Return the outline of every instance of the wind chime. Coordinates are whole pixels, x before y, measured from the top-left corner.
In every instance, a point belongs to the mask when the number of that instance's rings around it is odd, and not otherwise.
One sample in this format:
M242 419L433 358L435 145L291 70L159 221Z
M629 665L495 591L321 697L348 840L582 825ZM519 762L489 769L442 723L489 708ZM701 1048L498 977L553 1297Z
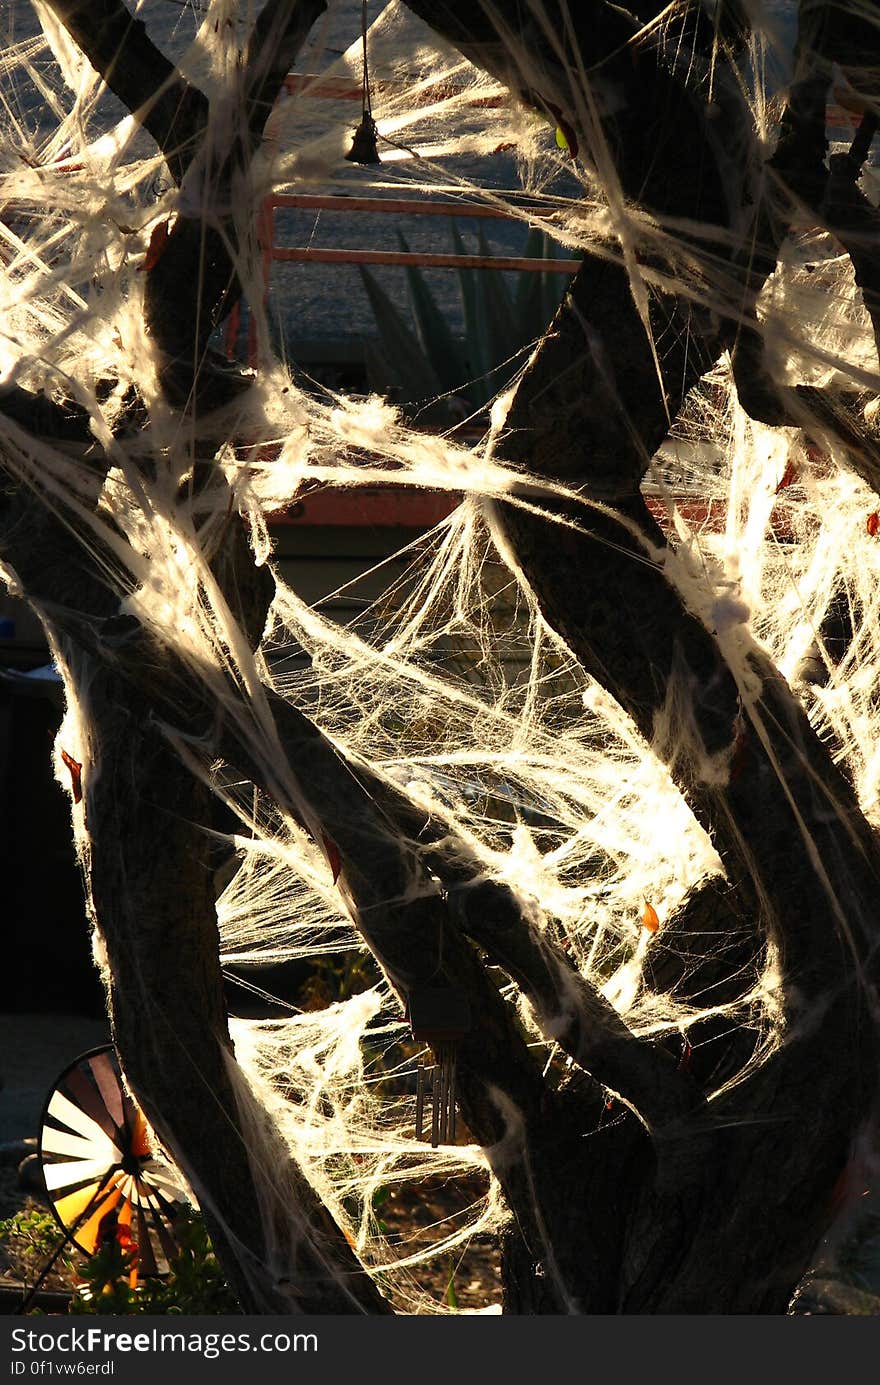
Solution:
M362 116L360 124L354 132L351 148L345 156L346 160L362 165L376 165L381 162L377 148L378 131L371 109L371 94L368 64L367 21L367 0L362 1Z
M416 1110L416 1139L425 1139L426 1105L431 1107L431 1145L454 1143L456 1132L456 1072L458 1044L471 1029L469 1002L464 994L449 987L415 989L407 996L407 1014L413 1038L429 1044L434 1056L434 1063L419 1064L417 1075Z

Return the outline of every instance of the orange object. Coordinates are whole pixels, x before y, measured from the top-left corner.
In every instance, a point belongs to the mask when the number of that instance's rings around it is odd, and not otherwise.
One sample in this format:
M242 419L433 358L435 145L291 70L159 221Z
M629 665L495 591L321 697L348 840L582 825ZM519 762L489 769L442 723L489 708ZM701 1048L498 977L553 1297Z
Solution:
M339 878L342 863L340 853L334 842L325 834L322 833L322 841L331 868L334 886Z
M48 1101L39 1132L40 1160L50 1207L71 1242L87 1254L94 1254L106 1239L115 1239L126 1256L125 1270L131 1288L146 1277L166 1274L178 1247L175 1228L177 1208L188 1200L174 1169L153 1156L146 1120L124 1085L114 1048L106 1045L81 1056L58 1079Z
M874 511L869 516L867 520L866 526L869 536L874 537L877 533L880 526L880 513Z
M660 926L660 922L658 914L651 904L646 899L642 920L642 925L643 929L652 934L657 932Z
M789 460L782 477L776 488L776 494L780 493L791 485L798 477L798 468L796 464L793 460Z
M165 250L169 237L169 230L170 220L166 219L155 226L152 231L147 253L143 262L138 268L138 272L148 272L152 270Z
M70 773L73 797L75 803L81 802L83 796L81 776L82 772L82 765L61 748L60 753L62 761Z

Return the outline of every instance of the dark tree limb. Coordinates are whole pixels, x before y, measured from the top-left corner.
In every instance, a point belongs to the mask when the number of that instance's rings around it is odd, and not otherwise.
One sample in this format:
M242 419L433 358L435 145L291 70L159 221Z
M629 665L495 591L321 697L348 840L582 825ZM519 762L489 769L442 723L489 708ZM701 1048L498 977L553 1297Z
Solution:
M743 310L752 312L759 292L777 264L779 250L798 209L808 208L840 241L850 258L880 349L880 286L876 266L876 248L880 224L876 210L855 185L877 129L877 115L871 108L871 69L880 45L876 23L841 6L800 0L792 88L781 119L778 146L766 166L770 177L756 215L749 299ZM771 426L798 425L800 412L789 390L774 383L766 367L759 328L744 326L739 329L731 361L740 401L750 416ZM866 90L866 109L848 155L834 154L827 163L826 105L835 61L844 66L858 96L860 87Z
M253 756L232 727L225 728L221 748L224 757L302 821L304 800L311 828L330 838L341 859L341 879L359 933L403 1000L417 988L448 987L468 997L473 1027L457 1044L457 1093L467 1126L485 1150L521 1234L541 1260L563 1243L558 1183L585 1132L567 1103L560 1103L546 1088L513 1015L473 949L465 942L417 852L316 727L296 708L274 694L268 697L286 759L302 790L293 801ZM621 1057L615 1069L670 1129L688 1108L676 1083L672 1110L672 1076L662 1068L657 1092L649 1088L647 1066L660 1066L647 1051L642 1063L640 1046L630 1037L626 1067ZM572 1265L548 1281L546 1311L564 1311L568 1303L596 1291L583 1267ZM586 1229L579 1253L598 1276L603 1257ZM603 1043L589 1044L585 1025L584 1047L605 1060ZM616 1056L622 1044L617 1031L608 1047ZM597 1018L595 1004L588 1019Z
M326 748L299 722L292 736L298 793L273 786L319 837L329 825L363 934L397 984L441 974L484 1007L462 1054L462 1098L467 1118L485 1143L520 1224L521 1301L539 1311L780 1311L822 1224L828 1192L875 1092L876 1044L860 1004L872 929L866 903L876 895L877 846L856 805L785 688L756 649L750 656L748 714L716 640L665 578L661 538L640 500L640 478L680 401L727 341L727 330L675 298L650 303L653 354L622 271L612 269L597 285L582 272L513 402L506 456L549 480L563 479L618 512L577 507L562 511L583 533L509 505L503 513L516 554L549 621L654 742L723 850L749 945L768 936L780 952L788 1033L779 1050L716 1101L701 1125L682 1122L659 1160L640 1127L626 1118L602 1142L589 1141L588 1102L548 1096L502 999L427 882L419 858L338 764L327 773ZM581 61L601 66L600 81L620 81L630 105L605 123L624 193L652 210L725 225L725 198L703 115L673 70L641 54L635 74L618 54L619 37L633 28L617 6L582 6L563 32ZM149 702L131 695L131 708L150 733L117 748L86 800L91 812L138 811L135 749L145 759L148 785L170 771L149 721L161 709L170 725L210 733L213 711L172 656L140 631L114 627L113 595L85 564L85 577L101 589L53 604L38 562L29 585L51 621L101 664L91 697L115 730L113 711L144 653L150 656ZM503 25L519 18L519 6L498 4L501 25L457 2L430 8L447 35L456 28L467 55L522 87L505 65ZM196 928L198 992L212 1045L204 1069L221 1084L224 1061L216 966L209 959L213 913L203 909ZM207 259L211 293L201 283L192 301L213 320L233 289L224 279L223 244L206 246L206 217L180 232L179 266ZM306 1295L325 1305L338 1302L339 1275L324 1273L324 1232L336 1267L351 1263L302 1190L309 1227ZM565 982L556 958L527 933L498 944L540 1004ZM565 82L546 35L537 31L549 84L522 94L540 108L568 115ZM204 346L199 333L163 340L161 321L153 335L166 356L182 358L192 387ZM417 934L443 938L442 964L408 955ZM114 864L93 867L99 893L114 906ZM204 868L195 839L182 837L181 871ZM148 1049L143 1082L173 1101ZM178 281L154 280L156 322ZM232 764L247 750L227 725L221 746ZM169 979L150 957L142 974L151 994ZM274 1307L279 1287L258 1276L254 1300ZM579 991L578 1000L594 1027L608 1016ZM614 1032L613 1060L627 1067L629 1039ZM374 1311L370 1288L353 1279L358 1306ZM613 1203L590 1227L592 1195ZM154 943L165 925L164 911L149 921ZM248 1175L242 1174L242 1206L250 1210ZM131 863L139 884L146 874L142 856ZM137 986L122 953L113 962ZM572 1208L584 1233L571 1240ZM742 1274L743 1226L750 1256ZM146 809L164 803L158 786ZM339 800L337 778L354 796ZM615 1193L622 1167L630 1181Z
M145 313L148 330L163 358L163 384L171 402L192 414L207 413L227 402L237 387L246 387L250 379L211 359L209 336L242 296L234 261L239 238L234 218L249 167L267 119L286 76L317 18L326 10L326 0L269 0L256 20L248 45L242 77L241 105L218 153L204 144L187 175L188 202L194 209L178 215L160 256L146 274Z
M149 38L142 22L133 18L121 0L50 0L52 8L108 85L157 141L178 184L186 183L186 205L196 209L178 214L159 254L146 272L145 313L148 330L163 358L162 377L170 402L193 413L208 413L228 402L250 379L214 358L208 347L210 335L242 295L233 263L237 239L234 214L245 175L284 79L317 18L326 10L326 0L269 0L255 21L244 59L240 109L230 112L231 123L220 151L210 150L204 137L213 113L204 94L189 84Z
M126 1078L152 1126L196 1190L219 1256L246 1313L383 1313L391 1310L348 1246L342 1234L239 1076L235 1081L220 968L212 872L206 868L204 823L210 815L210 792L195 783L152 719L156 711L147 681L142 702L106 665L91 668L87 710L104 743L85 798L91 841L89 868L91 899L109 959L114 1040L122 1055Z
M555 1043L597 1081L632 1107L653 1135L696 1115L702 1104L701 1093L662 1050L635 1037L613 1007L579 971L530 912L530 905L505 884L485 876L482 864L459 838L452 824L421 812L399 788L380 778L366 765L351 767L373 801L382 806L444 888L454 921L465 935L482 948L490 962L503 968L530 1002L543 1037ZM292 718L280 698L272 698L279 725Z
M208 101L203 92L183 78L178 70L149 38L144 22L132 15L122 0L46 0L101 78L156 141L176 183L180 183L200 144L208 119Z
M277 1134L263 1128L263 1152L253 1151L249 1126L256 1108L235 1080L223 991L208 841L201 824L209 818L209 791L195 781L172 751L156 719L163 712L192 724L212 720L188 670L175 666L131 618L119 617L119 596L102 573L113 560L92 534L84 546L74 520L21 490L4 507L0 554L16 573L78 693L89 728L94 728L93 763L84 764L83 784L90 845L87 866L94 917L109 961L111 1020L127 1080L158 1134L193 1184L203 1204L219 1255L246 1312L261 1313L390 1311ZM262 628L259 599L242 609L252 631ZM273 1243L264 1240L266 1198L277 1200L271 1216ZM269 1162L272 1171L251 1164L252 1154Z
M712 1105L705 1141L694 1132L681 1178L671 1184L645 1177L627 1228L619 1311L713 1311L781 1311L823 1227L831 1190L875 1095L876 1045L868 1015L875 932L872 910L880 873L879 847L853 795L782 680L756 647L748 657L748 689L739 687L712 632L690 610L664 574L663 541L640 496L640 480L682 398L728 341L727 331L692 313L685 332L681 299L650 305L662 383L622 270L584 265L515 395L499 450L507 460L555 481L579 482L585 508L551 506L580 531L510 506L503 507L506 534L547 618L589 672L618 700L667 762L676 781L719 846L746 930L740 937L747 956L757 954L764 936L777 948L789 1031L778 1053L760 1063ZM649 85L647 102L634 93L628 115L609 122L622 187L651 210L693 206L700 219L725 221L712 155L685 94L670 93L669 117ZM451 38L450 11L467 33L467 55L496 73L500 60L482 32L469 31L465 7L450 3L441 8L443 32ZM733 1284L725 1262L745 1233L753 1250L745 1279ZM698 175L677 168L673 151L684 147L702 161ZM744 1209L741 1226L727 1224L734 1204ZM617 512L589 508L594 499Z
M837 945L827 927L827 904L817 898L810 832L823 836L822 818L833 818L826 857L845 862L831 889L849 900L857 879L869 894L877 869L877 850L851 792L781 681L756 649L750 662L763 690L746 753L737 742L744 720L741 693L714 638L668 581L662 569L663 540L640 495L640 482L683 397L717 356L725 337L698 313L681 320L683 304L665 300L651 304L661 379L623 268L587 263L580 271L517 390L499 449L508 461L554 481L578 482L588 504L578 513L572 506L562 513L580 522L581 532L505 505L504 523L549 624L561 634L580 661L619 701L660 754L673 755L670 769L695 811L716 838L736 889L756 885L751 904L773 897L798 983L824 987L822 961ZM618 123L622 186L646 189L651 207L677 203L695 214L723 221L725 206L720 184L687 97L672 94L666 124L651 126L652 156L637 128L644 106ZM675 150L697 146L705 164L701 177L675 163ZM778 882L781 838L791 842L784 882ZM662 723L672 714L678 721L668 745ZM588 508L593 498L617 513Z
M415 851L406 846L331 745L295 708L272 698L294 780L307 787L291 797L285 773L267 778L255 764L246 739L228 721L223 731L194 674L130 617L119 617L118 595L99 574L109 556L94 539L84 548L59 511L44 510L36 498L10 514L0 548L54 637L87 706L89 723L99 728L102 760L83 769L90 842L89 876L94 910L110 961L112 1018L126 1076L154 1126L201 1194L225 1265L245 1307L252 1312L313 1311L384 1311L383 1303L346 1248L334 1256L331 1225L308 1184L280 1147L272 1158L297 1198L289 1234L303 1236L303 1283L278 1290L261 1275L265 1254L247 1156L246 1128L239 1123L225 1053L229 1048L222 992L207 836L199 825L209 819L209 794L176 759L161 723L204 741L210 757L221 753L309 827L318 843L331 839L342 860L342 880L361 934L403 1000L417 987L448 985L469 997L476 1023L458 1047L459 1100L470 1129L486 1150L520 1228L535 1251L558 1235L551 1163L534 1150L562 1120L507 1004L447 914L445 904ZM270 593L251 588L249 561L232 536L220 549L218 573L231 606L239 611L254 645L261 635ZM560 1312L566 1292L557 1284L552 1299ZM146 1035L141 1024L145 1007L154 1019ZM216 1093L209 1113L202 1109L210 1091ZM213 1130L209 1146L201 1147L205 1128Z
M258 141L281 89L315 23L327 9L327 0L267 0L255 22L244 54L244 86L248 128L253 138Z
M35 436L62 443L89 444L94 442L90 427L91 421L87 411L73 402L57 403L43 393L35 393L11 384L0 385L0 413L10 419Z

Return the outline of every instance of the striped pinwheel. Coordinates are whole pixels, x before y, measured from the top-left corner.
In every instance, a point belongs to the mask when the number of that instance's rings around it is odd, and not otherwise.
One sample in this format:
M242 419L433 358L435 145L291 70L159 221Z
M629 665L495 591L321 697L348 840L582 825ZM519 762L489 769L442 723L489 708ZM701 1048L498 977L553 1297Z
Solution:
M115 1048L111 1044L83 1054L64 1071L53 1087L44 1110L39 1137L39 1151L49 1202L67 1238L88 1254L93 1254L112 1235L136 1253L137 1272L141 1275L165 1274L177 1251L174 1226L181 1205L190 1200L175 1169L152 1153L145 1118L123 1085Z

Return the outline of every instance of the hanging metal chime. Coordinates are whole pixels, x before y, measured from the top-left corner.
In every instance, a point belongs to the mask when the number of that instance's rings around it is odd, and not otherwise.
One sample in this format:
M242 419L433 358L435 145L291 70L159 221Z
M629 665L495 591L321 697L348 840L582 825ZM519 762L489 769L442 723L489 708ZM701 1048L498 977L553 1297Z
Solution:
M431 1064L419 1064L417 1078L416 1109L416 1139L424 1138L426 1103L431 1103L431 1145L454 1143L456 1132L456 1064L458 1043L471 1029L470 1009L467 997L447 986L413 990L407 997L407 1012L413 1038L427 1042L433 1051L435 1061Z
M362 71L362 120L354 132L351 148L345 156L346 160L362 165L375 165L381 162L377 146L378 132L377 127L372 115L367 44L367 0L362 1L362 42L363 48Z

